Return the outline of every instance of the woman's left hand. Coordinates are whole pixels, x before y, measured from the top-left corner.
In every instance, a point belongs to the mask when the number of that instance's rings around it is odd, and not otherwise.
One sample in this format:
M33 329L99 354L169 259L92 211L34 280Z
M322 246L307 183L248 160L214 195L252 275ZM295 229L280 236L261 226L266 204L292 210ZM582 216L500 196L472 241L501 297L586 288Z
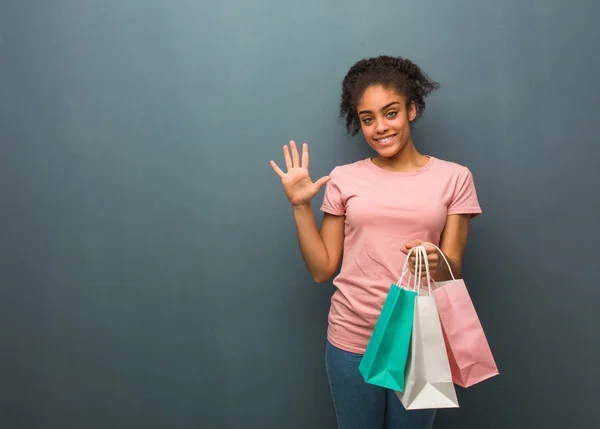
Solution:
M429 268L430 275L432 278L439 266L440 256L438 251L435 247L425 244L424 246L426 250ZM424 241L420 240L412 240L405 244L405 248L401 248L402 253L408 254L411 249L424 243ZM409 263L410 270L414 275L415 271L416 255L414 251L410 256ZM426 274L425 267L423 264L421 271L423 276L427 275Z

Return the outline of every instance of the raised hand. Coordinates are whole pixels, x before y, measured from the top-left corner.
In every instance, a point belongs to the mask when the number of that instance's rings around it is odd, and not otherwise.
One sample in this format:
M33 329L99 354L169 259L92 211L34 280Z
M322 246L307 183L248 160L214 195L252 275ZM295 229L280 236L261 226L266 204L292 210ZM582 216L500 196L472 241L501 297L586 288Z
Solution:
M300 159L297 147L295 141L290 141L289 145L282 146L287 170L285 174L272 159L269 163L275 172L281 179L285 193L292 205L299 206L309 204L312 199L319 191L322 186L330 180L329 176L322 177L313 183L309 174L309 160L308 145L304 143L302 149L302 161Z

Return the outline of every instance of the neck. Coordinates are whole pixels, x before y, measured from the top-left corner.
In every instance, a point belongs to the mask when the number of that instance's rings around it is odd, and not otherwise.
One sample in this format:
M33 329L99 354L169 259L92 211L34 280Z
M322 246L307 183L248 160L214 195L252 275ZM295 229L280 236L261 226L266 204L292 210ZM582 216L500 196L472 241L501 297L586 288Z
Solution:
M389 171L402 172L406 172L418 169L426 165L429 159L427 156L421 154L416 148L411 138L402 148L398 153L391 157L384 157L379 155L372 160L378 166Z

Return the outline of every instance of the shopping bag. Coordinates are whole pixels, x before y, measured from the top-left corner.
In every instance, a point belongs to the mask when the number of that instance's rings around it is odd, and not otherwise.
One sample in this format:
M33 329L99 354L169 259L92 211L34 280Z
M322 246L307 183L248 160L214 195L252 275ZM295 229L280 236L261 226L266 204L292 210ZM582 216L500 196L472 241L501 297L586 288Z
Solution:
M407 256L400 278L396 284L392 284L390 288L364 354L359 365L359 370L365 381L371 384L399 391L404 391L405 371L412 330L416 292L405 288L402 284L403 277L408 271L408 262L413 249Z
M497 366L478 316L463 279L455 279L448 261L439 248L431 243L424 243L437 248L447 264L452 280L441 282L434 282L433 293L438 308L454 383L466 388L499 374Z
M406 368L405 387L403 392L395 391L406 410L425 409L457 408L459 405L454 385L435 299L432 294L430 277L426 251L423 246L418 246L419 250L417 254L417 267L415 271L415 288L419 293L415 300L415 307L410 352ZM427 289L422 289L420 285L422 266L424 264L427 282Z

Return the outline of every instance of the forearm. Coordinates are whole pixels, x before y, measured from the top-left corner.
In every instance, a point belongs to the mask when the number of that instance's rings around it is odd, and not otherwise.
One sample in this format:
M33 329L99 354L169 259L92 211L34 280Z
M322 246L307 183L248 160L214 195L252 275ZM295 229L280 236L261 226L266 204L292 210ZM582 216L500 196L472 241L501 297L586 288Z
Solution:
M453 274L451 274L443 258L440 254L438 268L434 277L436 281L444 281L452 279L452 275L457 279L462 278L463 259L468 239L471 215L467 214L449 215L440 241L440 249L446 257L450 265Z
M309 271L314 280L318 282L322 282L328 280L331 276L330 269L329 256L324 242L317 228L313 212L310 205L304 205L300 206L294 206L293 211L296 224L299 244L302 256Z
M461 262L456 259L446 255L446 259L447 259L452 271L451 274L444 259L440 254L438 266L435 273L433 277L435 281L444 281L451 280L453 275L455 279L461 278L462 274L462 266Z

